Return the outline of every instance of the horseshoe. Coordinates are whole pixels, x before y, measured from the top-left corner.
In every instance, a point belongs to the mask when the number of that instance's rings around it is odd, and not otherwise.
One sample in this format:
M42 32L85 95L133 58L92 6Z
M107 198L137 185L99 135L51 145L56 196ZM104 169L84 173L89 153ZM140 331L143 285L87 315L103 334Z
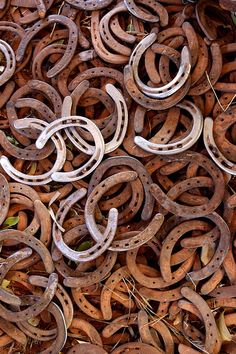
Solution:
M53 340L56 336L57 332L57 329L43 330L39 328L35 327L31 325L26 321L22 322L17 323L18 327L29 337L38 341L49 341Z
M2 40L0 40L0 52L3 53L3 54L5 58L6 64L5 68L3 72L0 76L0 86L1 86L9 80L13 75L15 71L16 64L15 55L13 50L10 45L6 42Z
M151 192L155 198L165 209L174 214L180 216L190 218L191 216L198 217L204 216L214 211L221 202L223 197L223 193L222 184L224 185L223 177L220 171L208 158L204 157L200 154L193 152L185 152L180 155L169 156L164 158L165 162L170 162L174 160L184 162L191 162L193 158L195 162L206 170L209 174L214 182L215 188L214 194L209 201L207 205L190 207L191 206L180 206L178 203L174 202L164 194L160 187L156 184L151 184ZM221 181L219 184L219 179ZM183 192L187 190L185 189ZM179 192L180 195L180 189Z
M98 241L95 245L88 250L84 251L74 251L66 245L62 238L61 232L58 227L56 223L54 223L53 228L53 238L56 246L60 251L63 255L72 260L77 261L83 262L95 259L105 251L109 246L113 239L114 235L114 230L105 235L100 239ZM63 220L64 216L72 205L79 200L84 197L86 193L86 189L81 189L70 196L66 199L65 203L63 203L59 209L56 217L61 225L61 220Z
M64 316L66 325L66 328L69 328L74 320L73 318L74 312L73 305L70 297L63 287L58 283L57 288L55 295L59 301L63 309ZM47 286L47 278L45 277L39 276L35 275L37 276L29 276L29 280L30 284L46 288Z
M4 319L9 320L12 322L19 322L28 320L34 316L36 316L42 312L49 304L54 296L56 290L58 279L56 272L49 275L49 277L47 287L44 293L40 299L40 300L26 309L24 310L15 312L7 309L3 306L0 303L1 317Z
M13 324L10 322L6 320L0 319L0 329L9 336L16 341L25 347L26 347L27 343L27 339L26 335Z
M46 18L39 21L33 25L28 33L22 38L16 53L16 58L17 62L22 61L25 51L29 43L36 34L42 29L43 29L52 23L59 23L68 27L69 31L69 38L67 47L63 56L57 64L51 69L47 73L47 78L52 78L64 69L68 65L72 58L75 52L77 44L78 39L77 28L74 22L68 18L64 16L60 15L51 15Z
M119 16L116 12L116 14L112 16L112 18L110 22L110 26L111 30L116 37L121 41L133 44L136 40L136 38L135 36L128 33L122 28L119 22ZM114 7L117 9L118 7L119 6ZM127 11L126 5L125 8Z
M90 286L94 284L97 284L109 274L115 264L117 257L117 252L108 252L103 262L99 265L95 271L91 272L85 273L84 272L82 276L68 276L63 280L63 284L67 287L77 288L81 288L83 286Z
M39 128L43 130L36 142L36 147L40 149L44 147L50 137L53 141L55 138L55 134L61 136L58 131L72 126L75 127L81 127L88 130L92 135L94 139L95 143L95 150L91 158L81 167L75 170L68 172L59 172L62 166L56 170L52 171L51 176L52 180L56 181L60 181L69 182L78 180L83 178L88 175L98 166L101 161L103 157L104 151L104 141L102 136L99 130L95 124L91 121L84 117L80 116L71 116L65 117L55 120L46 126L45 122L46 129ZM35 126L35 121L38 127L41 122L41 126L43 125L42 121L33 119L29 120L27 117L27 124ZM26 123L22 118L17 124L22 126ZM76 148L82 145L77 141ZM58 152L60 150L57 148Z
M24 249L18 251L14 253L5 260L1 261L0 266L0 282L1 284L6 275L11 268L18 262L24 259L32 254L32 250L29 248L22 248ZM0 298L2 302L9 304L16 305L20 305L21 301L19 297L0 287Z
M236 165L227 159L221 152L218 148L215 142L215 140L213 136L213 122L212 118L208 117L207 117L204 122L204 144L206 148L208 153L215 163L224 171L232 175L236 175Z
M211 86L207 78L202 82L191 87L188 94L193 96L197 95L198 96L203 94L210 90L212 85L214 86L217 82L220 76L222 68L222 56L220 47L218 43L214 42L215 43L212 43L210 47L212 59L212 65L209 73L209 77L211 84Z
M162 354L162 352L156 348L155 348L152 346L144 343L132 342L128 342L130 343L123 344L111 352L113 354L121 354L127 352L134 354L142 353L143 354Z
M72 288L71 292L74 300L77 305L83 312L84 313L92 318L99 320L103 320L103 316L100 310L98 309L87 300L81 288L75 288L77 289Z
M134 0L124 0L124 2L129 12L136 17L144 21L150 22L154 22L155 23L160 21L161 26L163 27L167 26L169 21L168 14L168 13L164 6L154 1L137 1L137 2L145 5L152 9L159 16L155 16L144 11L139 7L135 4Z
M59 117L61 113L61 108L62 102L60 96L56 90L50 85L44 82L36 80L29 81L21 87L11 96L11 100L7 104L7 114L11 129L12 133L21 144L25 146L29 145L30 143L29 139L24 138L26 137L31 138L36 138L34 134L34 130L30 129L21 129L21 131L17 131L14 127L15 122L18 118L15 108L17 104L18 99L25 95L30 94L35 90L35 91L45 95L48 100L52 103L55 115ZM45 108L41 102L38 104L33 101L32 104L38 111ZM46 112L44 112L45 117ZM37 105L37 108L34 106Z
M97 345L89 343L80 343L82 344L78 344L69 349L70 350L65 353L67 354L108 354L108 352L104 350L104 349Z
M138 175L138 177L142 183L144 189L145 195L145 201L143 210L141 214L142 220L149 220L152 214L154 205L154 200L150 194L149 190L152 180L145 168L138 160L128 156L123 156L121 157L112 157L104 161L100 164L95 172L94 172L89 184L88 191L88 195L90 195L92 191L98 184L101 180L106 171L111 167L118 166L127 166L134 170Z
M95 0L67 0L65 1L76 8L87 11L93 11L102 9L108 7L112 2L112 0L100 0L99 3Z
M189 101L183 101L175 106L186 110L192 115L193 119L193 123L192 128L190 132L187 136L182 139L176 141L176 142L164 144L158 144L154 142L149 142L144 138L140 136L135 136L134 141L138 146L148 152L153 154L164 155L170 155L180 153L188 149L193 146L200 137L203 125L203 118L201 112L194 104Z
M127 93L126 87L124 83L124 78L122 73L116 69L104 67L96 67L94 68L88 69L83 72L79 74L69 83L68 88L71 91L75 89L82 81L97 78L104 77L104 76L108 78L113 79L121 86L123 93L124 98L129 109L131 102L129 95Z
M92 344L98 345L98 346L102 347L103 345L102 340L100 335L93 325L92 326L89 322L79 318L74 318L71 324L70 328L75 328L75 329L83 331L89 338Z
M10 155L15 157L19 159L31 161L36 161L45 159L47 157L53 152L54 148L53 144L47 144L44 148L40 150L36 149L34 144L26 148L20 148L12 144L7 138L6 134L2 131L0 131L0 144L4 150L10 154Z
M9 185L5 177L1 174L0 175L0 207L1 211L0 216L0 226L6 218L7 216L10 204L10 194Z
M125 55L119 54L112 54L114 53L108 51L104 45L102 41L102 40L99 29L100 19L99 20L100 14L100 10L95 10L97 11L92 11L91 16L91 37L93 46L97 54L100 58L106 62L114 64L123 64L127 63L128 59L129 58Z
M128 112L126 104L124 99L120 92L111 84L106 84L106 91L114 101L116 106L117 117L117 121L116 130L114 135L111 141L105 144L105 154L113 151L117 149L122 143L124 139L127 130L128 122ZM77 140L81 144L83 149L79 148L87 154L92 155L95 149L84 141L79 134L75 129L72 128L65 131L68 137L75 146L77 146ZM85 149L83 148L85 144Z
M136 263L136 256L137 258L138 249L133 249L135 250L128 251L126 255L126 258L127 266L131 274L142 286L153 289L158 288L164 288L176 283L182 279L184 278L191 268L193 264L195 256L195 253L191 256L185 261L182 264L177 270L172 273L172 279L170 282L166 282L163 278L159 276L157 277L149 277L142 273L142 272L138 267Z
M106 280L105 285L102 289L101 294L101 301L100 299L101 307L101 311L104 319L107 320L111 320L112 318L112 314L111 301L112 293L114 290L117 284L118 283L124 278L129 277L129 272L126 266L123 266L117 270ZM129 299L129 307L132 307L132 301L133 300Z
M95 218L95 209L100 198L113 186L120 183L125 182L129 182L135 180L138 176L136 172L126 171L128 172L121 172L111 176L107 178L103 181L98 184L89 195L89 196L86 202L85 209L85 219L87 227L91 235L96 242L100 242L108 237L112 234L112 239L114 238L117 226L118 215L118 211L114 208L110 209L108 216L108 221L106 229L103 235L99 230L96 223Z
M222 11L222 8L219 7L218 2L217 4L213 1L200 0L196 5L195 9L196 11L196 17L199 25L203 32L207 37L209 40L213 41L217 39L218 35L217 31L217 27L219 26L218 21L216 21L216 25L213 21L209 21L209 19L205 12L206 12L207 7L211 7L211 11L212 9L216 14L216 16L222 16L222 22L219 24L222 24L226 22L230 23L232 26L231 19L226 11Z
M24 184L35 185L42 185L46 184L52 180L52 176L54 172L60 170L64 164L66 157L66 148L65 143L62 137L59 133L54 134L51 138L53 142L56 147L57 153L57 158L52 169L44 174L38 175L28 175L21 172L14 168L7 157L3 155L0 159L0 163L9 176L10 176L15 180ZM27 118L15 121L15 125L17 129L32 127L42 131L49 125L49 124L39 119L33 118ZM37 141L36 146L37 148Z
M32 68L33 79L35 79L43 81L45 80L44 77L42 70L42 65L44 60L48 57L55 54L64 54L66 47L66 45L60 44L52 44L43 48L41 52L40 52L35 56L33 61Z
M190 220L181 223L170 231L163 242L160 255L160 268L163 279L167 282L171 281L172 277L171 266L171 257L174 246L179 239L180 238L187 232L193 230L205 230L206 225L201 222L201 221L194 220Z
M33 236L22 231L14 230L9 230L11 229L7 230L1 230L0 233L0 242L8 240L12 240L20 242L26 244L34 250L35 250L35 252L39 254L44 264L46 272L50 274L54 271L54 266L52 261L51 256L48 250L44 244Z
M206 334L205 335L205 340L204 347L206 351L213 353L219 353L219 352L221 345L221 341L216 324L214 316L211 311L205 300L193 290L187 287L183 287L181 290L182 295L188 300L192 303L198 308L201 315L202 316L205 327Z
M176 93L169 97L161 100L160 99L156 99L150 98L143 94L136 86L133 74L132 68L130 65L126 65L124 69L124 81L128 92L135 102L148 109L157 110L164 110L169 108L175 105L184 98L188 91L190 86L190 79L187 80L184 86L181 87Z
M57 325L57 335L54 341L47 349L40 352L39 354L56 354L60 352L63 349L67 339L67 332L65 320L62 312L58 305L53 302L52 301L47 308L47 312L48 311L52 314L56 321Z
M138 73L138 69L140 60L143 54L146 50L149 47L153 44L157 37L156 33L152 33L147 36L140 42L133 51L129 61L129 65L132 66L134 79L137 85L141 91L145 94L150 97L159 99L168 97L172 95L178 91L186 82L189 76L191 67L190 60L190 54L188 48L185 46L182 50L181 55L181 59L179 69L177 74L173 80L167 84L163 86L154 88L146 85L140 80ZM158 44L154 47L157 48Z
M114 240L109 248L110 250L115 251L125 251L133 249L139 247L147 242L155 236L164 221L164 216L161 214L156 214L154 218L152 220L143 231L137 232L129 232L122 234L122 237L124 237L124 240Z
M130 48L118 42L112 35L109 26L110 28L110 22L112 17L116 14L122 12L127 12L127 9L124 3L120 3L111 10L108 12L101 18L99 27L99 31L102 39L107 46L119 54L123 53L122 54L128 57L130 56L132 52Z

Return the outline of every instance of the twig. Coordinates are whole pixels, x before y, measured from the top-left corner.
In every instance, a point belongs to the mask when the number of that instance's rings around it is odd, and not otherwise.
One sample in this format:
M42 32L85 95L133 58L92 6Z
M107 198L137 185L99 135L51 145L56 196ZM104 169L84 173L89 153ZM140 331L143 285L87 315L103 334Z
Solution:
M226 107L227 108L224 108L220 101L220 100L212 84L209 76L207 72L205 72L207 79L215 96L218 103L220 107L223 111L224 112L226 112L229 108L236 96L236 93L233 97L229 103Z

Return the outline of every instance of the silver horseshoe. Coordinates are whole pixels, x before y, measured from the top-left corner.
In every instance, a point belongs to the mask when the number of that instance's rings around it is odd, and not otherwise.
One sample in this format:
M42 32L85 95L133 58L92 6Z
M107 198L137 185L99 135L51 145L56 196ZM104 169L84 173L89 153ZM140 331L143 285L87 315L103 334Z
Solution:
M54 172L60 171L64 164L66 160L66 146L63 138L60 133L56 133L52 138L52 140L55 145L57 153L57 157L55 162L51 170L43 174L39 175L28 175L17 170L14 167L6 156L1 156L0 160L0 164L7 174L15 180L21 183L29 185L44 185L52 181L52 176ZM14 126L18 129L27 128L31 127L43 131L48 125L48 123L36 118L24 118L14 122Z
M137 46L132 53L130 58L129 65L131 65L133 71L134 79L137 85L142 92L148 96L154 98L165 98L170 96L179 90L186 82L189 76L191 68L191 60L190 53L187 47L188 46L184 46L181 52L181 57L180 64L178 72L172 81L165 85L160 87L150 87L142 82L139 76L138 72L139 62L143 54L146 50L148 48L154 43L157 37L156 33L151 33L142 40Z
M201 112L196 105L189 101L185 100L175 106L186 110L192 115L193 119L193 125L190 133L181 140L178 140L172 143L162 144L157 144L151 141L146 140L146 139L140 136L135 136L134 141L138 146L144 150L153 154L162 155L171 155L175 154L180 153L188 149L196 143L200 136L203 128L203 117Z
M232 175L236 175L236 164L233 163L226 158L221 152L218 148L215 142L213 134L213 119L209 117L206 117L204 123L204 129L203 134L204 144L208 153L215 163L224 171Z

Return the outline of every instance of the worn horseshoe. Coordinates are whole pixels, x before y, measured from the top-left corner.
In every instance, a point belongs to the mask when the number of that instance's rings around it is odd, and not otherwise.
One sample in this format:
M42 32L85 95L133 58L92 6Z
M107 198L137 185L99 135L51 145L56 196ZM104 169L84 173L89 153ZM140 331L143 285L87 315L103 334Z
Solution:
M203 134L204 139L204 143L207 150L210 156L217 165L224 171L232 175L236 175L236 164L228 160L222 153L217 146L214 139L213 132L213 119L209 117L206 117L204 123L204 136Z
M56 170L55 167L50 177L52 180L57 181L69 182L76 181L83 178L91 173L99 164L103 158L105 146L104 145L104 140L99 129L93 122L88 119L84 117L78 116L71 116L58 119L54 121L49 124L43 124L47 127L42 131L36 142L36 147L40 149L44 147L44 146L51 137L53 141L57 135L61 136L58 131L66 128L75 127L80 127L85 129L89 131L92 135L94 139L95 145L95 149L93 154L91 158L81 167L75 170L68 172L59 172L62 166ZM77 139L76 143L76 147L78 148L82 145ZM23 119L19 121L18 126L24 124ZM36 124L40 123L38 119ZM34 122L36 120L30 120Z
M99 2L98 2L95 0L67 0L65 1L76 8L87 11L93 11L102 9L108 7L112 2L112 0L99 0Z
M147 1L136 1L142 5L144 4L150 8L155 12L156 12L158 16L153 15L143 11L142 8L140 8L136 5L134 0L124 0L124 2L129 12L136 17L144 21L150 22L154 22L155 23L160 21L161 26L164 27L168 25L169 20L167 11L163 5L152 0Z
M33 185L42 185L46 184L52 180L52 176L54 172L59 171L63 166L66 159L66 146L64 140L60 134L56 133L55 135L51 137L53 142L56 147L57 154L57 158L51 170L43 174L39 175L28 175L17 170L11 163L7 157L3 155L0 159L0 163L9 176L10 176L15 180L24 184ZM13 123L18 128L27 128L32 127L42 131L49 125L49 124L39 119L35 118L23 118L25 119L18 120Z
M47 287L45 291L38 301L34 304L27 308L27 309L19 311L12 311L7 309L3 306L0 304L1 317L12 322L19 322L28 320L34 316L36 316L42 312L50 303L55 293L58 281L58 277L56 273L53 273L49 275L49 277Z
M135 102L148 109L157 110L164 110L169 108L175 105L183 99L187 93L189 89L190 85L190 77L186 82L178 91L171 96L163 99L158 99L150 98L141 92L136 85L135 80L133 74L132 66L126 65L124 69L124 81L128 92Z
M142 92L146 95L150 97L159 99L168 97L172 95L178 91L186 82L189 76L191 67L190 60L190 54L188 49L186 46L182 48L180 64L178 72L173 80L172 80L167 84L163 86L159 87L152 87L148 86L141 81L138 74L138 69L140 60L143 54L146 50L149 47L153 44L157 37L156 33L152 33L147 36L141 41L139 43L132 53L129 61L129 65L131 65L133 70L134 79L137 85ZM158 45L156 43L156 48Z
M127 130L128 122L128 112L127 108L126 103L121 93L112 84L106 84L106 91L114 101L116 106L117 119L116 130L112 140L105 144L105 154L109 153L115 150L120 146L124 139ZM81 150L86 153L90 155L94 153L95 148L86 143L75 129L71 127L71 129L66 130L66 134L73 144L76 146L77 142L81 143L82 149L85 145L85 149Z
M170 212L176 215L189 218L194 216L195 217L199 217L207 215L214 211L223 199L224 189L224 180L222 175L219 169L206 157L198 153L188 151L183 153L179 155L170 156L163 158L167 162L175 161L190 162L194 159L195 163L204 168L208 172L212 179L215 187L213 196L206 205L196 206L193 207L180 205L167 197L160 187L156 184L151 184L151 192L160 205ZM186 182L185 186L187 187L182 190L184 192L189 188Z
M127 166L137 172L139 178L142 183L145 194L145 200L144 207L142 211L141 216L142 220L149 220L152 214L154 205L154 200L150 193L150 184L153 182L147 171L140 161L134 158L127 156L122 156L118 157L112 157L104 161L100 164L95 172L94 172L89 184L88 191L88 196L92 191L98 184L101 180L106 171L111 167L120 166Z
M205 350L208 352L215 354L219 353L219 352L221 345L221 341L216 324L214 316L204 299L193 290L187 287L183 287L181 290L182 295L188 300L196 306L199 310L203 319L205 327L206 334L205 335Z
M107 178L103 181L98 184L89 195L89 196L86 202L85 209L85 221L88 229L91 235L96 242L100 242L110 236L111 234L113 239L116 232L118 216L118 210L114 208L110 209L108 216L107 226L104 233L102 234L99 229L96 223L95 218L95 212L98 202L105 193L112 187L117 184L125 182L129 182L135 180L138 176L136 172L130 171L125 172L121 172L111 176Z
M39 21L32 26L29 32L22 38L16 53L16 58L17 62L22 61L25 51L28 45L34 36L42 29L53 23L59 23L68 27L69 31L69 38L67 47L63 56L57 64L51 69L47 73L47 78L52 78L64 69L68 65L72 58L75 52L77 44L78 38L78 33L77 28L74 22L70 19L64 16L60 15L51 15L46 18Z
M153 154L164 155L170 155L180 153L190 148L196 143L200 136L202 131L203 123L203 118L200 110L191 102L186 100L176 105L178 107L184 109L191 114L193 119L193 123L192 128L189 134L182 139L177 139L176 142L172 142L165 144L158 144L153 141L155 138L154 138L149 141L144 138L140 136L135 136L134 141L138 146L148 152Z
M9 80L13 75L15 71L16 61L14 52L10 45L6 42L2 40L0 40L0 52L3 53L4 57L5 57L6 65L3 72L0 76L0 86L1 86Z

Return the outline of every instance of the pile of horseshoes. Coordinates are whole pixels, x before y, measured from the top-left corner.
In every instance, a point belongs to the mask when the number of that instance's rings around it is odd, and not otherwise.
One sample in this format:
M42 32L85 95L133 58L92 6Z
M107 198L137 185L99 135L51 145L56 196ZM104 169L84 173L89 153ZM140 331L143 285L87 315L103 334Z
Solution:
M193 354L236 354L236 87L236 0L0 0L0 354Z

